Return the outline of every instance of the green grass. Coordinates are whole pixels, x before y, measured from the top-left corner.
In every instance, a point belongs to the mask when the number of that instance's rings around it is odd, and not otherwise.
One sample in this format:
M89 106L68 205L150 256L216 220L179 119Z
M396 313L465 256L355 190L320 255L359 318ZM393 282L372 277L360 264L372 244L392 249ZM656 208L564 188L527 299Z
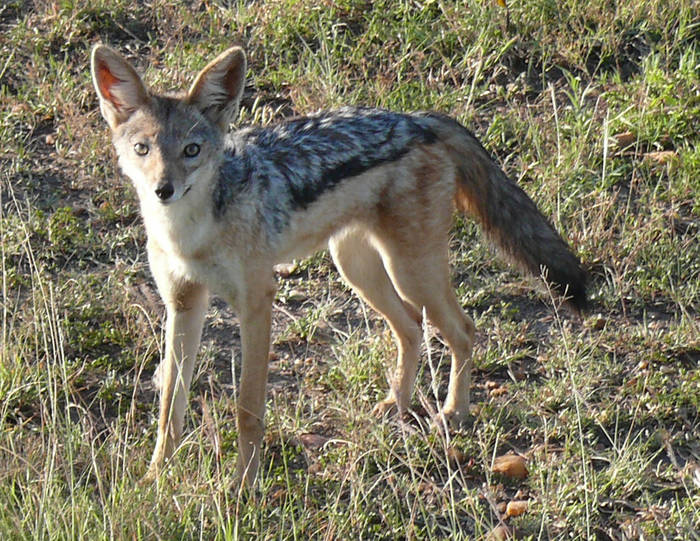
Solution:
M280 0L269 2L132 3L123 1L16 2L0 6L0 233L2 312L0 356L0 538L5 539L347 539L482 538L503 520L521 539L700 539L700 94L700 15L693 1L583 2L510 1L507 11L495 2L387 2ZM299 262L289 278L282 279L274 313L275 358L271 364L265 447L259 487L251 499L232 489L236 454L235 395L241 348L234 314L219 301L211 307L193 387L185 440L159 484L139 485L155 441L156 396L150 379L162 349L162 306L147 268L144 235L133 190L119 174L87 71L90 46L102 40L127 54L159 89L182 88L213 55L234 43L247 48L250 70L239 124L261 123L343 104L368 104L403 110L434 109L454 116L469 126L572 244L590 270L591 312L580 322L557 308L543 289L493 256L473 225L459 219L452 240L455 288L478 327L473 393L474 426L444 435L427 422L445 392L449 356L431 328L415 396L414 419L377 421L370 410L386 391L385 371L395 352L387 326L344 287L326 255ZM512 450L526 457L530 474L525 480L508 480L489 470L494 457ZM529 500L527 513L505 518L502 504L514 499ZM652 159L657 151L674 152L665 164Z

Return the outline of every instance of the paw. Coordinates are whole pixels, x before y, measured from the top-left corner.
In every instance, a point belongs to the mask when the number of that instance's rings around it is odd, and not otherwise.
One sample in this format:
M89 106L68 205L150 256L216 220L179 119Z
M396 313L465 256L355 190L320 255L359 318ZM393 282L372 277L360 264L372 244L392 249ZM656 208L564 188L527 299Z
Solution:
M453 429L469 428L473 425L474 419L470 412L468 405L460 408L445 406L440 412L435 420L439 427L446 427Z
M390 396L385 399L377 403L373 409L372 413L374 416L382 418L395 413L398 411L398 408L395 397Z
M150 485L156 482L159 476L160 470L161 469L151 464L148 469L144 475L137 483L142 486Z

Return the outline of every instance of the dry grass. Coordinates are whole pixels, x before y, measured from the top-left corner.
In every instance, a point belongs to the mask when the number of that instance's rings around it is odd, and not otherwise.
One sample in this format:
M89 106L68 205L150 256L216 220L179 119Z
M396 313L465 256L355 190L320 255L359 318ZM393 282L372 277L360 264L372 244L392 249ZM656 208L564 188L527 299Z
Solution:
M521 538L698 539L700 508L700 257L698 15L693 2L509 2L508 13L496 3L402 2L198 2L188 8L176 2L17 1L0 6L0 247L2 258L2 344L0 348L0 537L8 539L89 538L324 538L329 539L480 538L503 522ZM474 427L444 435L427 422L445 392L447 361L441 339L426 328L428 340L411 420L378 422L369 412L385 390L384 368L395 353L385 324L347 291L324 254L304 260L281 283L274 316L276 358L272 363L265 455L257 497L243 499L230 489L236 453L235 392L240 347L235 316L218 301L211 308L193 391L186 438L166 476L155 486L139 486L154 440L155 395L149 379L160 357L162 307L146 265L143 233L132 188L118 174L87 71L89 47L102 40L130 55L157 88L181 88L212 55L235 42L249 51L250 69L240 124L267 123L284 116L347 103L379 105L402 110L435 109L455 116L470 126L569 239L590 269L593 311L581 322L559 312L535 281L521 277L492 256L473 225L458 221L453 239L454 285L479 328L473 395L477 409ZM515 451L527 459L528 478L515 481L490 472L494 456ZM507 518L505 502L528 500L526 513Z

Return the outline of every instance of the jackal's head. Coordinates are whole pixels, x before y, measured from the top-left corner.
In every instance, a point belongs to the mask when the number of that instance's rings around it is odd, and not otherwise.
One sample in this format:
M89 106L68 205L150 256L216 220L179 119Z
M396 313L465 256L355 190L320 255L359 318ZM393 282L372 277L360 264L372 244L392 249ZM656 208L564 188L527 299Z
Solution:
M165 204L173 203L183 197L198 180L212 175L212 171L218 164L223 137L230 122L237 113L245 81L246 59L242 49L235 47L222 53L201 71L186 94L174 97L160 96L150 93L133 67L119 54L109 47L98 45L93 49L91 65L93 82L99 97L101 112L113 132L113 140L122 170L134 183L142 202L151 200Z

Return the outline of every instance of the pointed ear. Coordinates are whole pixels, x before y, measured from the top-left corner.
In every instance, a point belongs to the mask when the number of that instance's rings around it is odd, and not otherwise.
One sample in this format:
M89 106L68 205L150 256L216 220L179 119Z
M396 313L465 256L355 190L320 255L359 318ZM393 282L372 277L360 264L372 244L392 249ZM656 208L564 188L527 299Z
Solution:
M149 100L148 93L141 79L135 70L119 53L104 45L98 45L93 48L91 58L91 67L93 82L99 98L102 115L113 130L119 125L124 122L138 109L148 104Z
M205 67L197 76L188 93L186 100L197 108L206 116L225 131L238 111L238 106L243 93L247 63L244 51L239 47L233 47L222 53Z

